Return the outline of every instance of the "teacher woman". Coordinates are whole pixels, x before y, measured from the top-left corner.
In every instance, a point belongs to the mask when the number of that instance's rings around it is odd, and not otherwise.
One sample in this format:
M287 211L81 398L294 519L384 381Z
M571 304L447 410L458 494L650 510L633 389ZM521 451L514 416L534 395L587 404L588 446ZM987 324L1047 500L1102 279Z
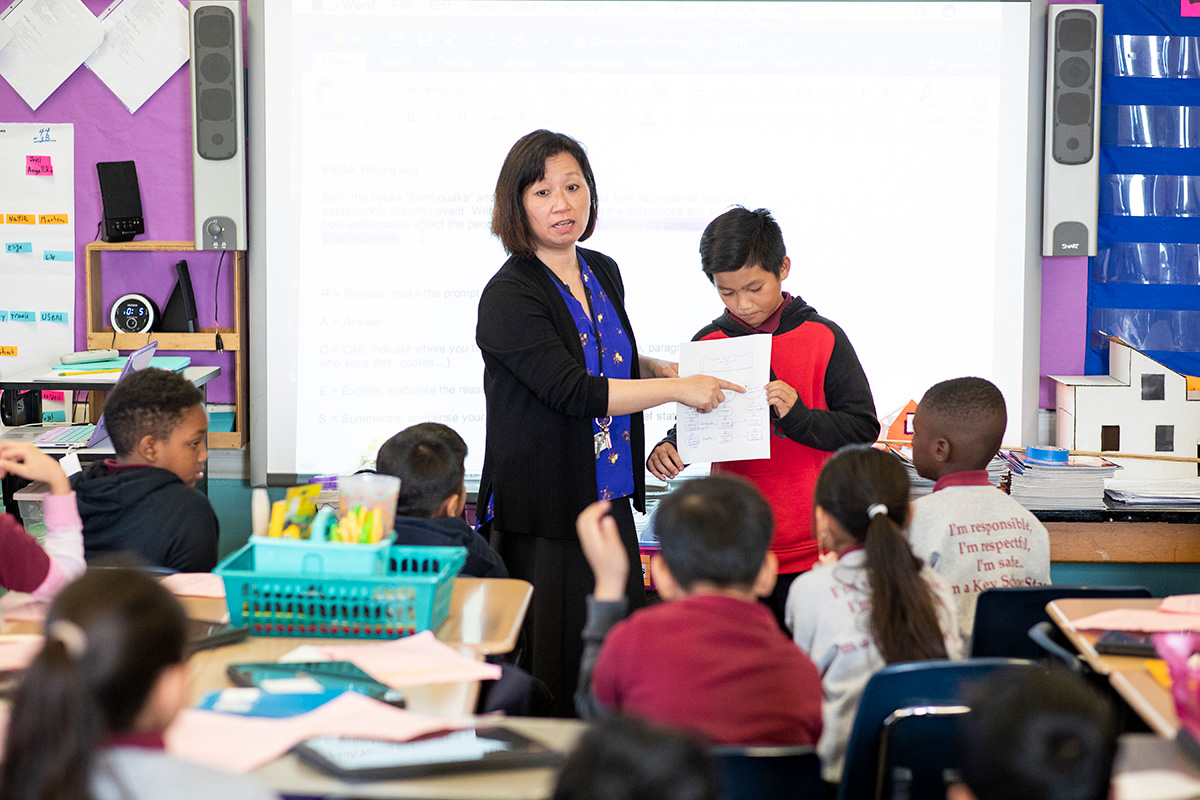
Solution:
M519 139L507 155L496 184L492 229L510 256L481 294L476 337L483 356L487 421L485 455L479 494L479 515L512 576L530 581L535 589L526 624L528 654L522 663L554 692L554 715L572 716L587 598L594 580L575 533L575 517L591 502L608 499L631 565L628 592L632 608L645 604L632 506L644 511L643 409L677 401L704 412L716 408L726 390L745 391L742 387L705 375L679 379L675 364L639 355L624 305L624 286L616 263L605 255L576 246L591 235L596 223L597 195L593 173L582 146L569 136L540 129Z

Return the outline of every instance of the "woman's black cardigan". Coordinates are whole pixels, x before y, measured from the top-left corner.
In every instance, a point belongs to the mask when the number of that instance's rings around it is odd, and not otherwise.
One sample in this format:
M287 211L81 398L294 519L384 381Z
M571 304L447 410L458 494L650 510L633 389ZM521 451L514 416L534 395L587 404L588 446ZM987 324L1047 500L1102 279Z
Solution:
M538 258L512 256L491 279L480 297L476 340L484 358L484 388L487 412L486 445L478 502L485 503L490 491L494 501L494 524L497 530L532 534L553 538L575 538L575 516L597 498L592 419L608 414L608 379L588 374L577 326L549 270ZM635 355L631 365L631 378L639 378L638 348L624 308L624 288L616 262L598 252L577 248L602 285L620 319ZM631 448L635 507L643 511L645 486L643 414L631 414Z

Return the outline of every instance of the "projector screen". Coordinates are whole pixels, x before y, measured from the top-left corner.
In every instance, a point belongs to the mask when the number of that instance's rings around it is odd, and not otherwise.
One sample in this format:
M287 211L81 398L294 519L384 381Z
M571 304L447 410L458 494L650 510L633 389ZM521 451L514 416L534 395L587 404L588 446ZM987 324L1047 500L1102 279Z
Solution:
M704 225L734 204L773 209L794 265L784 287L842 326L859 354L883 416L942 378L983 375L1001 386L1010 408L1006 443L1032 441L1036 429L1044 4L1024 2L728 2L457 0L250 0L250 86L251 462L253 483L290 483L299 475L353 470L393 433L418 421L437 420L456 428L469 444L468 473L480 471L484 438L483 364L474 342L478 294L507 256L489 231L492 193L503 158L517 138L539 127L569 133L586 147L596 176L599 200L596 231L585 244L615 258L622 268L629 314L642 354L673 358L679 345L724 309L700 268L697 248ZM673 405L646 411L648 450L673 422Z

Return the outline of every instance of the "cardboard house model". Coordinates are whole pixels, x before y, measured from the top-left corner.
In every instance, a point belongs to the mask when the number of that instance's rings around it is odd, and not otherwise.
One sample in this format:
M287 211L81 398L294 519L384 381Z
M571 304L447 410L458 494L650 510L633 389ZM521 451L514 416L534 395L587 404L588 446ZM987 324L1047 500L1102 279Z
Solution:
M1075 376L1048 376L1056 382L1056 437L1058 446L1081 451L1118 452L1195 458L1200 457L1200 380L1183 375L1150 358L1119 338L1109 335L1109 375ZM1116 476L1122 480L1156 480L1198 477L1198 464L1115 458L1124 467Z

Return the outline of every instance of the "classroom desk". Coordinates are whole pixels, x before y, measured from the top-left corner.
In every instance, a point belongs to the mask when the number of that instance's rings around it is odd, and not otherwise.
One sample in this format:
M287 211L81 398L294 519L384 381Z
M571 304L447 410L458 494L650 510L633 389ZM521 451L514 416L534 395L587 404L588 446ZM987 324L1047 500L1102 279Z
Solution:
M456 578L451 597L451 606L446 618L434 633L443 643L469 651L477 657L510 652L514 647L532 596L533 586L526 581L511 579ZM188 662L187 702L190 706L206 691L228 686L225 668L235 662L274 661L300 645L374 641L367 639L358 640L280 636L253 636L242 643L197 652ZM478 690L478 684L457 685L453 692L444 685L406 689L410 708L431 713L459 714L473 709ZM191 619L222 621L227 613L224 599L187 597L181 599Z
M1041 511L1033 512L1048 530L1052 562L1095 563L1200 563L1200 511L1193 507L1132 507L1106 501L1106 509L1091 511Z
M543 800L551 796L559 770L552 767L455 774L413 779L350 784L329 776L289 754L259 769L251 774L282 794L301 797L376 798L420 798L424 800ZM577 720L509 717L497 723L540 741L563 753L569 752L587 725Z
M1114 770L1114 774L1148 770L1167 770L1180 772L1196 780L1200 780L1200 765L1184 751L1180 747L1176 741L1162 738L1153 734L1138 733L1121 735Z
M1163 737L1173 739L1178 731L1179 725L1170 691L1156 680L1147 668L1147 658L1098 654L1093 645L1099 634L1095 631L1079 631L1071 622L1104 611L1121 608L1134 609L1157 609L1162 598L1089 598L1084 599L1061 599L1053 601L1046 606L1047 613L1095 672L1106 677L1117 692L1154 732Z

